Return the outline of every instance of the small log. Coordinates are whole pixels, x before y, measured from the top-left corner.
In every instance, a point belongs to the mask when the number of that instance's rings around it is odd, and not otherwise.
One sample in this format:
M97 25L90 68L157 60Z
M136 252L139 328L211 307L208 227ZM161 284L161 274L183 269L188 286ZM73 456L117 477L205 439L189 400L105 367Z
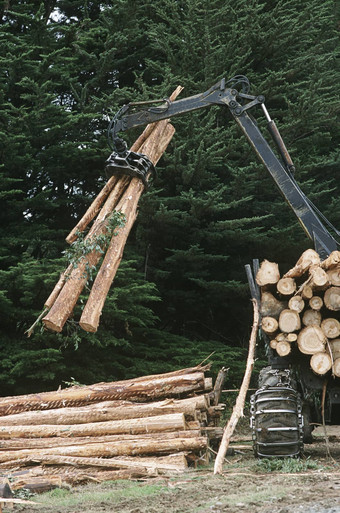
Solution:
M269 344L272 349L276 349L278 342L276 339L272 339Z
M311 278L310 286L311 286L313 290L322 288L328 285L328 278L327 274L325 270L321 268L321 266L315 264L310 266L309 271Z
M281 312L279 319L279 327L282 332L288 333L293 332L300 329L301 327L301 323L299 314L295 311L287 309Z
M283 301L280 301L273 296L270 292L264 291L261 296L261 317L273 317L278 320L280 314L283 310L287 308L287 302Z
M306 326L316 325L320 326L322 318L320 311L316 310L308 309L303 313L302 320L303 324Z
M327 270L327 275L329 282L331 285L339 287L340 285L340 265L338 264L337 266L331 269Z
M277 283L277 290L279 293L283 295L290 296L296 291L296 283L294 279L292 278L281 278Z
M324 303L326 307L330 310L335 311L339 311L340 309L340 287L334 287L334 286L327 289L324 295Z
M303 299L300 295L296 295L289 299L288 305L289 309L297 312L298 313L302 312L305 306L305 303Z
M268 260L263 260L265 261L261 262L260 268L256 276L256 281L259 286L263 286L271 284L275 284L279 281L280 277L279 269L278 264L273 262L269 262Z
M301 289L301 296L304 300L308 300L312 298L314 294L313 288L308 284L305 284Z
M27 490L34 494L43 493L64 486L62 480L61 476L45 476L43 477L33 477L14 479L12 483L12 489L15 491L22 489Z
M261 327L264 332L271 335L275 333L277 331L278 327L278 322L274 317L270 317L266 316L268 317L263 317L261 323Z
M277 342L276 349L278 355L282 357L287 356L291 351L291 345L288 341L284 340Z
M286 336L286 340L289 342L295 342L297 339L298 335L295 333L288 333Z
M322 268L327 270L332 268L340 264L340 251L336 250L335 249L321 264L321 266Z
M334 339L340 336L340 323L337 319L333 318L325 318L321 323L321 328L327 338Z
M312 369L315 373L319 375L323 375L327 373L332 367L332 362L331 358L328 353L324 352L318 352L314 354L313 354L310 360L310 364Z
M324 352L325 346L327 339L320 327L315 325L316 326L312 326L308 326L302 329L298 335L297 341L299 349L303 354L308 354L312 355L318 352Z
M332 367L332 372L335 377L340 377L340 358L336 358L338 359L334 360Z
M320 264L320 258L317 252L311 249L308 249L303 253L297 262L295 266L282 276L285 278L296 278L301 276L308 271L309 267L314 264Z
M323 299L319 296L313 296L309 301L309 305L312 310L317 310L317 311L321 310L321 309L323 305Z

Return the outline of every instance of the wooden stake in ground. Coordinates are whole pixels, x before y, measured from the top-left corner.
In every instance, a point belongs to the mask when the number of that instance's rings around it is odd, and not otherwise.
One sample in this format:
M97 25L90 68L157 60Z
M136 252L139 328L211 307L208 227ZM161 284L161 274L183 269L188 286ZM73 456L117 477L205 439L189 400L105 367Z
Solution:
M254 316L252 329L249 343L249 347L245 373L241 387L231 416L225 428L216 459L214 467L214 474L221 474L222 472L223 463L228 447L231 438L240 417L243 416L243 410L253 368L254 364L256 341L259 323L259 309L257 301L253 298L253 316Z

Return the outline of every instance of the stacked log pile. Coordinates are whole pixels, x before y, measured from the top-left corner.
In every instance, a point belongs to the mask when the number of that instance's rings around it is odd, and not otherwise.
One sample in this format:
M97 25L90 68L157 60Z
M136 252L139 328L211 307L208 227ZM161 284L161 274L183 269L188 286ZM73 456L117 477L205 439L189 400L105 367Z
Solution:
M286 356L290 354L294 345L300 352L310 356L310 364L312 369L316 374L323 375L331 371L334 377L340 377L340 251L334 251L323 262L314 250L310 249L302 254L295 266L281 277L277 264L266 260L262 262L256 277L256 281L261 288L261 312L262 318L261 327L270 339L270 347L275 350L279 356Z
M30 395L0 398L0 465L3 477L10 477L12 490L24 487L36 492L65 484L76 484L88 481L99 481L154 475L185 470L189 465L207 462L209 458L209 448L222 437L222 430L217 425L223 406L219 401L223 380L217 379L213 389L212 380L204 375L210 366L199 366L165 374L142 377L130 380L84 386L75 386L67 389Z
M83 244L79 258L69 264L65 271L61 275L53 290L44 305L45 310L41 316L44 326L51 331L61 332L66 322L73 313L73 311L93 269L102 261L80 319L79 324L82 329L89 332L96 332L99 325L101 313L109 290L118 269L123 253L127 238L137 217L138 203L145 188L144 182L140 178L117 174L111 177L82 218L66 238L67 242L72 245L79 239ZM175 132L174 127L166 119L147 126L144 131L131 148L131 151L145 154L155 166L165 151ZM169 98L173 101L184 88L178 87ZM29 336L32 332L36 323L28 331Z

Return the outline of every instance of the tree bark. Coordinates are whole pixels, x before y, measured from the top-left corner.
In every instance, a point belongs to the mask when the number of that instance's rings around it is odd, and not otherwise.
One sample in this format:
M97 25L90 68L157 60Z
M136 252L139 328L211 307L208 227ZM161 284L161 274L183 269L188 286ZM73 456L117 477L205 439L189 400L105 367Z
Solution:
M319 326L309 326L302 329L298 335L297 341L299 349L303 354L308 354L312 355L318 352L322 352L324 351L327 340L323 332Z
M215 462L214 469L214 474L222 474L223 463L228 447L231 438L240 417L243 416L243 411L247 393L254 364L255 356L256 341L259 323L259 309L257 301L254 298L253 303L253 323L252 330L249 342L249 347L245 373L243 379L237 399L230 418L224 430L223 435Z
M261 262L260 268L256 276L256 281L259 286L263 286L271 284L275 284L279 281L280 277L279 269L277 263L270 262L267 260L263 260L265 261Z

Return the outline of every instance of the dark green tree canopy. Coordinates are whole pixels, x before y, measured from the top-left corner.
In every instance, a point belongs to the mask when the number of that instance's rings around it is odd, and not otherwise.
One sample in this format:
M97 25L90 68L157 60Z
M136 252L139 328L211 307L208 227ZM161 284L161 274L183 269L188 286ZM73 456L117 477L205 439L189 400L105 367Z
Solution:
M78 309L62 334L58 335L38 330L28 339L24 333L39 314L65 263L62 255L66 248L65 237L105 182L104 163L110 152L106 138L108 121L125 102L168 97L178 84L184 86L183 97L203 92L223 77L245 74L252 84L252 94L265 94L267 108L277 123L296 166L296 178L306 194L335 225L340 226L338 165L339 161L339 10L334 0L301 2L296 0L204 1L198 0L93 1L87 0L6 1L1 4L0 89L1 93L0 140L1 161L0 262L1 349L0 382L4 394L55 387L72 376L80 383L127 377L199 363L214 351L215 368L230 361L240 361L230 374L231 385L240 375L251 324L251 310L244 266L254 258L276 260L284 271L310 243L226 109L216 107L174 119L176 134L158 166L157 179L142 199L138 219L127 243L122 264L107 301L98 333L88 335L77 327ZM261 109L253 111L261 129L266 130ZM133 130L124 136L130 145L141 131Z

